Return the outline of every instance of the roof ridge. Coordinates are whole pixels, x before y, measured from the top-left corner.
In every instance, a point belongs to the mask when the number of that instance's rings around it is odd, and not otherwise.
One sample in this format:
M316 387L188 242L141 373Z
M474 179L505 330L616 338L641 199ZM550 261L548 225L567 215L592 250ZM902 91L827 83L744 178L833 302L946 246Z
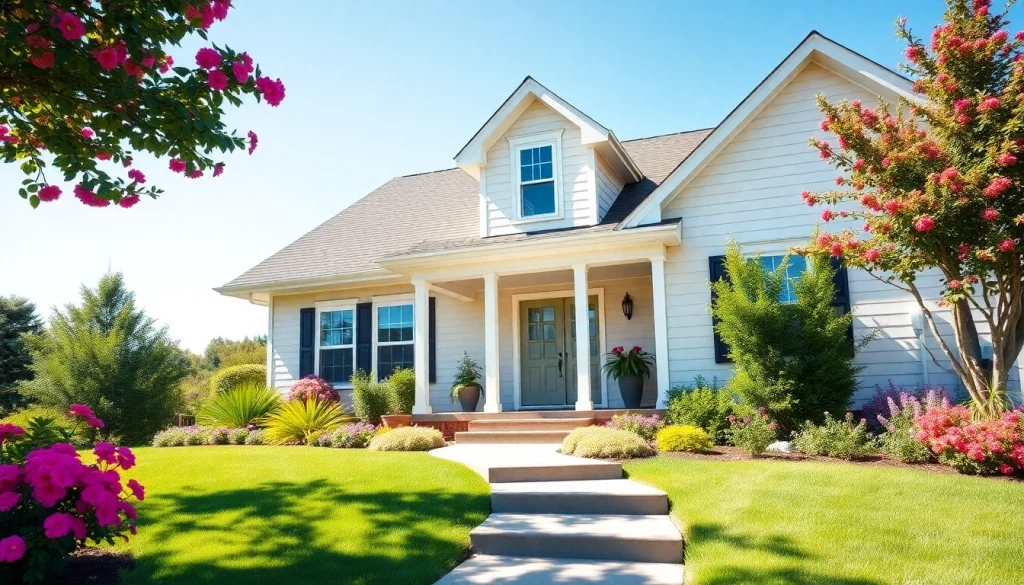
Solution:
M450 168L441 169L430 171L426 171L417 173L413 173L405 175L401 175L393 178L407 178L426 175L445 172L457 170L462 170L458 167L448 167Z
M620 140L621 143L639 141L671 136L693 133L712 130L718 126L711 126L713 127L708 127L661 134L624 140Z

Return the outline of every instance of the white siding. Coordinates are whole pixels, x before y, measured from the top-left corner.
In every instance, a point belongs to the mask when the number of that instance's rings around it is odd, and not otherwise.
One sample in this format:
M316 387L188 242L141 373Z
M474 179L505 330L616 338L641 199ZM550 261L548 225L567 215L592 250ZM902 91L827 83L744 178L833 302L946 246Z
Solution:
M867 105L876 101L871 92L813 63L798 74L683 190L665 204L663 218L682 217L683 245L668 251L666 273L671 384L688 384L698 374L723 380L731 376L731 366L714 362L712 324L707 308L710 301L708 257L722 254L730 234L749 252L777 253L809 238L822 208L807 208L798 196L802 190L823 191L834 187L835 172L807 143L809 136L836 140L819 129L821 115L815 104L815 94L823 93L833 99L860 99ZM856 338L879 326L879 336L858 353L856 363L864 367L859 377L861 387L854 399L857 406L873 394L875 385L894 384L911 387L923 382L919 343L911 325L912 298L908 294L876 280L863 271L850 270L849 278ZM959 380L927 359L931 383L958 390ZM934 274L924 274L918 284L935 305L939 281ZM948 363L929 332L927 344L948 369ZM942 331L952 345L951 330L947 322ZM948 312L938 311L947 321Z
M535 100L491 147L487 153L484 192L489 235L498 235L548 229L588 225L593 224L594 189L589 150L581 144L581 133L578 127L539 100ZM515 224L518 201L514 188L510 163L508 137L520 136L547 132L563 130L561 141L561 185L563 218L519 224Z
M601 221L618 196L624 185L622 181L599 153L595 152L594 155L596 162L597 199L598 209L597 222Z

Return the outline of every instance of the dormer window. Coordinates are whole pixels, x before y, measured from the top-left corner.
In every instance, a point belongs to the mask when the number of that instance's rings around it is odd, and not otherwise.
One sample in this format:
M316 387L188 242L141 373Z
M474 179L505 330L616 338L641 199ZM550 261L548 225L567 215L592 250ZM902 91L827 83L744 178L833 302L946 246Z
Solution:
M513 179L517 195L518 221L523 222L562 218L560 196L560 153L561 131L548 133L508 138Z

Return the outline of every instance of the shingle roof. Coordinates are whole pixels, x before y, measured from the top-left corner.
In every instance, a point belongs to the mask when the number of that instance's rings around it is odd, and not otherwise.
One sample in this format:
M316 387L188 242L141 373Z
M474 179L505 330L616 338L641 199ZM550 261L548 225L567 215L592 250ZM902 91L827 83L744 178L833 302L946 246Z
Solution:
M581 228L486 238L479 238L479 205L478 182L459 168L394 178L224 286L228 288L342 276L381 269L376 260L405 253L472 247L478 245L522 240L555 238L587 231L611 230L651 193L655 188L711 131L707 129L621 142L645 176L645 180L626 185L600 225Z

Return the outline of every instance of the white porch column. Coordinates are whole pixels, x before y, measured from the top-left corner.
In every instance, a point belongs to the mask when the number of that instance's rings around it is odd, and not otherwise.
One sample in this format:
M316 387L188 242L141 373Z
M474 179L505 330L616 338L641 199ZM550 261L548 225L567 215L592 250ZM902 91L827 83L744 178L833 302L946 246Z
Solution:
M657 391L657 397L656 408L667 408L667 394L670 384L667 315L667 305L664 267L665 259L663 255L650 257L651 266L654 312L656 373Z
M428 356L429 330L429 283L424 280L413 280L414 290L414 351L415 397L412 414L430 414L432 410L429 401L429 360Z
M572 266L574 278L574 292L576 331L577 399L575 406L576 411L589 411L595 409L591 396L591 373L589 365L590 355L590 335L589 326L587 264L577 264Z
M499 368L499 338L498 275L494 273L483 274L484 284L484 320L485 352L485 397L484 412L491 413L501 412Z

